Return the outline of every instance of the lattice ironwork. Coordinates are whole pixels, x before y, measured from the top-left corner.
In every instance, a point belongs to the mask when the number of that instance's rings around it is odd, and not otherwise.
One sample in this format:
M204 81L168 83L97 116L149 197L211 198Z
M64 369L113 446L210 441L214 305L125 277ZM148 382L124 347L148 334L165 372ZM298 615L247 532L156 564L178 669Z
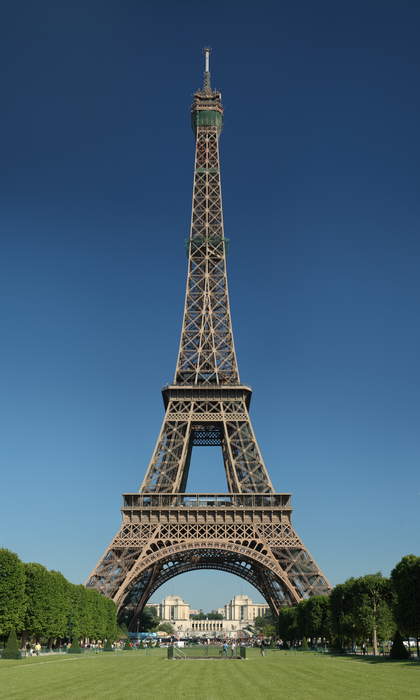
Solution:
M224 235L220 177L219 143L223 114L220 93L211 89L207 54L204 87L195 94L192 116L196 147L191 227L188 245L189 259L183 325L174 383L163 390L165 415L155 448L139 492L124 495L122 526L88 579L87 586L96 588L117 601L121 617L132 627L148 599L162 583L181 573L195 569L220 569L238 575L253 584L266 599L275 614L283 605L292 605L309 596L329 592L329 584L292 527L290 495L275 493L254 434L249 415L251 389L240 382L232 331L226 271L226 241ZM185 494L193 447L221 447L228 486L227 494Z
M201 389L199 394L192 386L188 396L179 400L177 384L164 390L167 403L166 413L158 440L141 488L144 492L161 491L185 491L191 458L192 447L198 444L196 436L201 435L203 439L202 444L212 444L204 441L205 432L210 436L212 430L214 438L213 444L221 446L229 490L239 492L272 492L273 488L253 431L247 407L250 390L238 384L234 389L224 388L222 396L217 400L213 398L214 390L210 392L211 396L206 396L206 389Z

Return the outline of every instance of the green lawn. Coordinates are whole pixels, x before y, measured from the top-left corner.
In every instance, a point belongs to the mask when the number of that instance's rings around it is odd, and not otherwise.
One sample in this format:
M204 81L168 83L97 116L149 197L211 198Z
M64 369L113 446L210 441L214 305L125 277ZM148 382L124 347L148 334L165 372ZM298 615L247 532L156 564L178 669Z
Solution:
M236 699L269 700L282 697L286 700L362 700L366 699L377 700L387 699L410 700L420 697L420 663L332 657L313 653L268 651L263 659L256 649L248 650L248 660L166 660L166 650L136 651L80 655L64 655L29 658L18 661L0 660L0 698L44 700L112 698L116 700L186 698L203 700Z

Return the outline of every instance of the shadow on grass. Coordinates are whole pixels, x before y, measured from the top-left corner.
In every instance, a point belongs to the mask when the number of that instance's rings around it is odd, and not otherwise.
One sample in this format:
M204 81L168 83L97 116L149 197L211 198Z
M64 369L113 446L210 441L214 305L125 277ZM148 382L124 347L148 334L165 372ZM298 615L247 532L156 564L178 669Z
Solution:
M388 657L376 656L378 657L370 656L343 654L338 654L330 653L329 656L336 658L340 658L344 660L357 662L367 664L371 664L375 665L380 664L399 664L405 667L415 668L420 669L420 661L417 659L408 659L406 660L392 659Z

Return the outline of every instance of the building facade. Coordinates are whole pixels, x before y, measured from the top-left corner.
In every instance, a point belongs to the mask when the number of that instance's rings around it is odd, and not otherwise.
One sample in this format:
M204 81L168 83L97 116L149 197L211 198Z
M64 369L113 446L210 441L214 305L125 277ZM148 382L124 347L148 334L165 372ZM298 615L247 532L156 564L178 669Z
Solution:
M269 610L269 606L265 603L255 603L246 595L236 595L231 601L221 608L216 609L218 613L223 614L224 619L228 621L237 621L242 622L246 625L250 624L252 625L256 618L260 616L264 616Z
M153 607L162 622L168 622L172 624L178 636L235 637L247 635L243 630L249 626L253 626L255 619L269 611L269 606L265 603L254 603L248 595L237 595L223 607L217 609L216 612L223 615L223 619L214 620L208 619L193 619L200 611L191 609L189 605L180 597L173 594L164 598L161 603L149 603L147 607Z

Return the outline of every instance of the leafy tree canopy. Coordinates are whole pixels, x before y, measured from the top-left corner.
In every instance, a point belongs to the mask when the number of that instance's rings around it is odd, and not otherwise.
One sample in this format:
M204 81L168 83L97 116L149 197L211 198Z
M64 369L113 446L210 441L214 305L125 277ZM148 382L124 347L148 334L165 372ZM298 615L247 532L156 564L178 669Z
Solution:
M160 631L165 632L169 634L173 634L175 630L172 624L168 622L164 622L160 624L159 625L157 629Z
M420 637L420 557L411 554L404 557L400 561L391 572L391 580L393 588L396 594L395 615L397 624L401 632L408 636L413 636Z
M151 606L146 606L143 611L139 617L138 622L138 627L139 631L144 632L155 631L160 621L155 608Z
M5 549L0 549L0 637L9 634L11 630L16 630L21 631L24 626L24 620L27 607L27 601L25 591L25 571L24 566L17 555L9 550Z

